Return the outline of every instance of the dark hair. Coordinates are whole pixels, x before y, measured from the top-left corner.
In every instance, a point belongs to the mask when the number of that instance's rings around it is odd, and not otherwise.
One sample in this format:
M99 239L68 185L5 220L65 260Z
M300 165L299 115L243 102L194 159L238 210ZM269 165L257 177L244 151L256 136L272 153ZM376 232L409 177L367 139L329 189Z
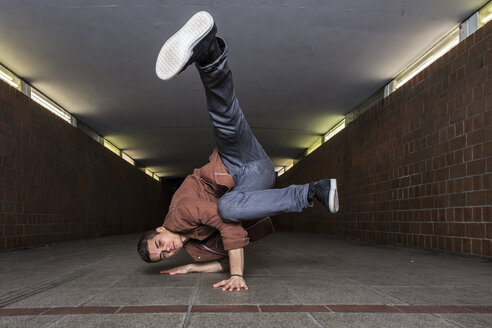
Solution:
M139 254L142 259L143 260L148 263L152 263L149 253L148 248L148 240L152 238L156 235L158 234L158 232L154 230L150 230L150 231L145 232L141 237L137 245L137 250Z

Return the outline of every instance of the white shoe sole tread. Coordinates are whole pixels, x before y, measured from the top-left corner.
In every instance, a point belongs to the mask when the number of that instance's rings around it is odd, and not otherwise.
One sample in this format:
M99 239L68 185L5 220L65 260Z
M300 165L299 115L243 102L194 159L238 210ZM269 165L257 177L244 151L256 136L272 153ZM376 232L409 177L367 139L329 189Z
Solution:
M330 185L329 204L329 208L330 212L335 213L337 213L339 209L339 205L337 188L337 184L336 179L330 179Z
M156 64L156 73L159 78L163 80L168 80L177 75L188 61L191 56L194 47L213 27L214 22L212 17L208 12L202 11L192 16L181 29L169 38L162 47L159 53Z

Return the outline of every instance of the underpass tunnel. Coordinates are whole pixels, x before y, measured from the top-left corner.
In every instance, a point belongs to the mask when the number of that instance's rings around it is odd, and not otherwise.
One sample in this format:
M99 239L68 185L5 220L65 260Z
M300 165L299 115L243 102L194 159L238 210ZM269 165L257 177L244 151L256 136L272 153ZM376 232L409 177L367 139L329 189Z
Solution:
M385 1L194 1L40 1L0 2L0 326L5 327L323 327L492 327L492 1ZM159 53L168 38L199 11L208 11L216 24L220 56L205 65L195 62L168 81L159 80ZM248 286L229 291L213 285L236 280ZM250 131L258 143L236 145L241 135ZM235 85L218 86L230 77L224 62L228 61ZM324 193L313 183L324 179L331 179ZM226 121L219 110L239 110ZM258 217L240 220L254 212Z

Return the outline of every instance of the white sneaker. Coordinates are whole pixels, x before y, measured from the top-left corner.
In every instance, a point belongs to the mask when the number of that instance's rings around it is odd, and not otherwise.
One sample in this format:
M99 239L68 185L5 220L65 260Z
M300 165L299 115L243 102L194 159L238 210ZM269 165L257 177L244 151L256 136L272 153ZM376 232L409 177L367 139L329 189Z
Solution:
M314 182L310 185L314 190L314 197L319 201L332 213L337 213L339 209L339 201L338 196L337 183L336 179L325 179Z
M159 78L163 80L168 80L172 78L182 71L187 66L193 62L193 49L201 40L205 38L214 27L214 21L212 17L208 12L200 11L194 15L185 23L183 27L179 30L166 41L160 51L156 63L156 73Z

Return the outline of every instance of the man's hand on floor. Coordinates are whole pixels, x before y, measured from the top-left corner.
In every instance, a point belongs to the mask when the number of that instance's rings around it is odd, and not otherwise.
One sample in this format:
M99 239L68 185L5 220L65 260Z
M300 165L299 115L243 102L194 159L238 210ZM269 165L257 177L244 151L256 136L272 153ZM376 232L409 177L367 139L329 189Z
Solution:
M225 286L221 289L224 291L228 290L232 292L236 289L238 291L240 291L242 287L244 290L248 290L248 287L244 278L236 276L233 276L226 280L223 280L213 285L214 288Z

